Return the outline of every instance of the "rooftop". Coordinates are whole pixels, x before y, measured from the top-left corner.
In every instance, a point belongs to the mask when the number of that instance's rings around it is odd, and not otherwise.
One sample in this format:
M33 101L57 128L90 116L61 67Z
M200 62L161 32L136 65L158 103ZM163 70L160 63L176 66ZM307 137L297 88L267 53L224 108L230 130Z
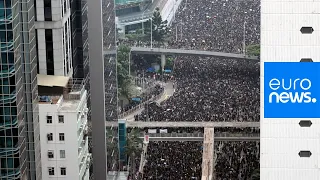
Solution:
M79 105L79 103L85 91L84 86L84 80L82 79L76 79L68 77L63 76L59 76L45 75L38 74L38 78L39 100L39 104L59 104L60 106L60 110L68 111L69 110L76 110Z

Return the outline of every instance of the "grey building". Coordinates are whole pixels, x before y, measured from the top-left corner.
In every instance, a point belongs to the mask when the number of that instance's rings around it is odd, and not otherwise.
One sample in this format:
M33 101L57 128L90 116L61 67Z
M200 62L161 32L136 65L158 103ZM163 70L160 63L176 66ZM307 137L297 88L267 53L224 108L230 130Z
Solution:
M91 97L92 105L91 103L92 131L93 175L95 179L107 179L107 175L116 174L119 169L119 159L117 141L117 127L110 128L106 132L105 125L105 121L117 121L117 95L116 44L116 40L114 2L113 0L90 0L88 3L89 43L90 47L89 51L90 57L90 75Z
M35 22L33 1L25 0L0 0L0 36L1 40L0 83L0 175L1 179L41 180L40 151L37 96L37 58L36 51Z
M103 48L105 52L107 52L104 56L104 68L105 90L105 105L106 121L117 121L118 119L117 106L118 108L117 102L118 104L117 95L117 76L116 71L117 73L116 55L115 50L116 52L116 34L115 19L115 15L114 6L115 8L114 0L102 0L102 6L103 38ZM117 139L118 135L117 127L113 129L107 129L107 170L111 172L117 172L119 167L118 143Z

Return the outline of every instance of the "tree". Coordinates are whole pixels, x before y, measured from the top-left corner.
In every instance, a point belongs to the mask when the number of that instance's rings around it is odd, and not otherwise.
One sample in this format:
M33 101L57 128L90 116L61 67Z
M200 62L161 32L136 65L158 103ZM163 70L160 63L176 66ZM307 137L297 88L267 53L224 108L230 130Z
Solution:
M153 14L152 21L152 39L155 41L159 42L163 42L168 34L169 30L168 26L167 25L167 20L163 21L162 18L159 8L156 8ZM151 20L149 20L146 22L145 31L144 29L147 40L151 35Z
M259 44L255 44L253 45L249 45L246 47L246 51L247 55L252 56L260 56L260 46Z
M139 138L140 134L140 130L137 128L133 128L129 134L128 132L127 139L127 144L125 147L125 151L128 158L129 156L130 161L129 162L131 165L131 177L133 177L134 170L136 169L135 159L138 154L139 156L142 152L142 145L143 141Z
M260 180L260 168L256 169L252 172L250 179L251 180Z
M129 90L130 90L132 84L132 80L129 74L129 65L130 67L129 61L130 47L124 45L120 45L118 48L117 53L117 72L118 90L119 94L124 96L127 98L131 97L130 96Z

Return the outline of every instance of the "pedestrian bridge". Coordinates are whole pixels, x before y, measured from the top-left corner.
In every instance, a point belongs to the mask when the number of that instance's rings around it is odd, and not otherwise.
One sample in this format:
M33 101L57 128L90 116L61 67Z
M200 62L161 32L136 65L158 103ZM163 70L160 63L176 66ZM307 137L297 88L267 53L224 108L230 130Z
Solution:
M209 56L226 58L237 59L256 60L258 60L258 57L254 56L248 56L241 54L227 53L211 51L196 50L178 49L157 48L139 47L131 47L131 52L134 54L157 54L162 55L160 54L169 55L178 55L197 56Z
M149 141L203 141L204 139L204 133L154 133L142 134L141 132L140 137L143 140L145 135L149 135ZM229 133L214 133L214 141L260 141L260 134L258 133L249 133L251 134L245 133L231 133L227 132Z
M260 127L260 122L196 122L182 121L168 122L164 121L160 121L154 122L155 121L150 122L140 121L126 121L126 126L129 127L137 127L141 128L148 127L152 128L169 127L214 127L212 128L219 127L227 127L242 128L249 127L256 128ZM108 121L105 123L107 128L108 127L114 127L118 126L118 122L116 121Z
M241 54L227 53L211 51L196 50L178 49L157 48L141 47L131 47L131 53L136 54L145 54L172 55L177 55L196 56L208 56L225 58L238 59L250 60L254 60L258 61L259 59L258 57L254 56L248 56ZM104 55L112 55L116 54L116 51L112 50L114 51L104 51Z

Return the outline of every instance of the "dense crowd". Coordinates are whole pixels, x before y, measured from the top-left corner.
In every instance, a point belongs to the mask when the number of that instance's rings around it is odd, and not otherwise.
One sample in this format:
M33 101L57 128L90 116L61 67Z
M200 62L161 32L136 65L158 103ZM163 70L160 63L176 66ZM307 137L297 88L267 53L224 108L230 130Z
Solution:
M190 57L182 56L175 59L174 78L175 94L160 105L147 106L141 114L135 117L136 120L153 121L222 121L259 122L260 117L259 62L244 60L234 60L226 58L200 57ZM260 43L260 1L256 0L241 1L237 0L203 0L191 1L187 0L181 4L172 27L171 41L167 44L168 48L212 50L222 52L243 53L243 41L247 45ZM185 179L201 179L202 153L202 142L149 142L147 160L144 170L144 179L162 179L166 180ZM253 142L215 142L215 158L216 179L221 180L248 180L254 170L259 168L259 143ZM240 129L220 128L215 132L260 132L256 129ZM178 129L182 132L184 131L195 132L190 129Z
M259 121L260 116L259 111L260 111L259 76L259 70L257 62L236 60L215 60L210 58L198 59L187 57L176 61L175 68L176 90L173 96L166 101L159 107L150 107L135 119L154 121L252 121Z
M148 147L147 156L147 161L144 170L144 179L153 180L159 179L164 180L185 180L194 178L201 179L202 152L202 142L151 142Z
M189 179L200 180L202 171L202 156L203 146L202 142L150 142L147 153L147 160L144 169L142 179L151 180L161 179L162 180L185 180ZM259 143L245 142L216 142L214 146L215 148L214 161L216 176L216 180L248 180L255 169L259 168Z

